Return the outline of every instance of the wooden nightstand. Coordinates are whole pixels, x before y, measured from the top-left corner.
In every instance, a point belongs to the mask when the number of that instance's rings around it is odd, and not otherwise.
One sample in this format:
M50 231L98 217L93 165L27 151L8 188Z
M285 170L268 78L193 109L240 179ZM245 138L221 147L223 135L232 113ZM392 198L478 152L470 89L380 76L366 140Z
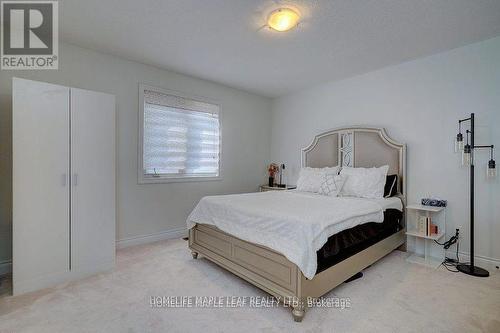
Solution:
M285 186L287 187L279 187L275 186L273 187L266 185L261 185L259 188L260 192L271 191L276 191L289 190L296 189L296 186L290 185Z

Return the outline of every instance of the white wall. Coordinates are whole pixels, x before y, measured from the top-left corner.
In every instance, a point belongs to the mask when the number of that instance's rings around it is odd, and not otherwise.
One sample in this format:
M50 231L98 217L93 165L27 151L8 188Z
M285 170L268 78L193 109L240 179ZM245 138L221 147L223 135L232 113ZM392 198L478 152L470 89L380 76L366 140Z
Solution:
M117 236L119 240L185 228L185 219L198 200L204 195L256 191L259 184L265 182L265 165L269 157L270 125L270 100L214 83L178 74L70 45L62 44L60 51L60 69L56 71L0 71L0 264L11 259L11 193L12 189L11 172L12 155L11 146L11 80L13 76L106 92L116 95L117 107ZM210 98L221 103L223 131L222 135L223 181L138 185L137 178L138 86L139 82L167 89Z
M464 231L461 249L468 251L468 213L467 171L458 167L458 156L452 153L452 141L457 129L456 119L476 111L479 142L497 144L497 164L500 155L500 37L338 82L327 83L304 91L274 100L272 107L272 132L269 100L221 85L65 44L61 46L60 70L54 71L0 71L0 265L11 258L11 80L14 76L107 92L117 96L117 239L125 239L183 228L188 213L202 195L252 191L265 180L265 165L270 155L274 161L286 163L293 183L297 176L300 164L300 148L308 145L315 134L333 127L356 124L386 127L391 136L408 144L409 202L417 201L421 196L434 195L449 199L448 232L461 225ZM215 182L137 185L137 122L139 82L219 100L223 110L223 180ZM488 157L486 152L477 155L476 254L500 260L500 242L495 240L500 233L500 181L486 185L483 174Z
M478 143L496 144L497 148L497 165L500 161L500 37L482 42L337 82L328 83L274 100L271 156L274 161L283 162L289 166L292 184L296 180L300 166L300 149L308 145L315 134L335 127L351 125L368 125L385 127L391 137L408 145L408 183L409 202L417 202L421 197L432 195L448 199L447 232L452 233L457 226L462 226L463 238L460 249L468 252L469 239L468 200L468 170L459 167L459 156L453 153L453 139L457 131L457 120L472 112L476 113ZM486 151L476 154L476 255L500 260L500 181L488 185L485 180L485 168L489 157ZM332 67L336 64L332 58Z

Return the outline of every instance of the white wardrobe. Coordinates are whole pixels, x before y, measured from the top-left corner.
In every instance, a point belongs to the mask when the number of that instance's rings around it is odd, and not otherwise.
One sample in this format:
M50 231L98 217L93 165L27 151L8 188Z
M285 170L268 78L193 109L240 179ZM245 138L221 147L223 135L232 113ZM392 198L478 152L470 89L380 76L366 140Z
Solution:
M110 269L114 266L115 254L115 100L113 95L28 80L13 78L13 295L35 290Z

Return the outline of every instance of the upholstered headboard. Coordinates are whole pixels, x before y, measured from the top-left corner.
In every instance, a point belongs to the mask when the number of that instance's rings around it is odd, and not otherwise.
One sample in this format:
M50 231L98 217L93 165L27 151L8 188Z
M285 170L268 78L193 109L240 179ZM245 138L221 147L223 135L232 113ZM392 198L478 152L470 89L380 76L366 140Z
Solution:
M404 201L406 197L406 144L399 143L390 138L383 128L352 126L351 127L339 128L322 133L316 136L308 147L302 149L302 154L301 163L303 167L323 167L339 165L341 166L362 167L379 167L385 165L389 165L389 170L388 174L397 174L399 179L398 186L398 192Z

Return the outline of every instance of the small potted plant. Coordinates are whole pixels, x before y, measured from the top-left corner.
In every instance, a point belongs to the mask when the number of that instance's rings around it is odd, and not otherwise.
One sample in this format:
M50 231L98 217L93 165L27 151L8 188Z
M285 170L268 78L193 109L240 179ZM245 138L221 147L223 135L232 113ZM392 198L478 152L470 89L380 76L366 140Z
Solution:
M269 186L272 187L274 186L274 181L276 173L280 172L279 171L279 167L277 164L273 163L272 163L268 166L269 182Z

